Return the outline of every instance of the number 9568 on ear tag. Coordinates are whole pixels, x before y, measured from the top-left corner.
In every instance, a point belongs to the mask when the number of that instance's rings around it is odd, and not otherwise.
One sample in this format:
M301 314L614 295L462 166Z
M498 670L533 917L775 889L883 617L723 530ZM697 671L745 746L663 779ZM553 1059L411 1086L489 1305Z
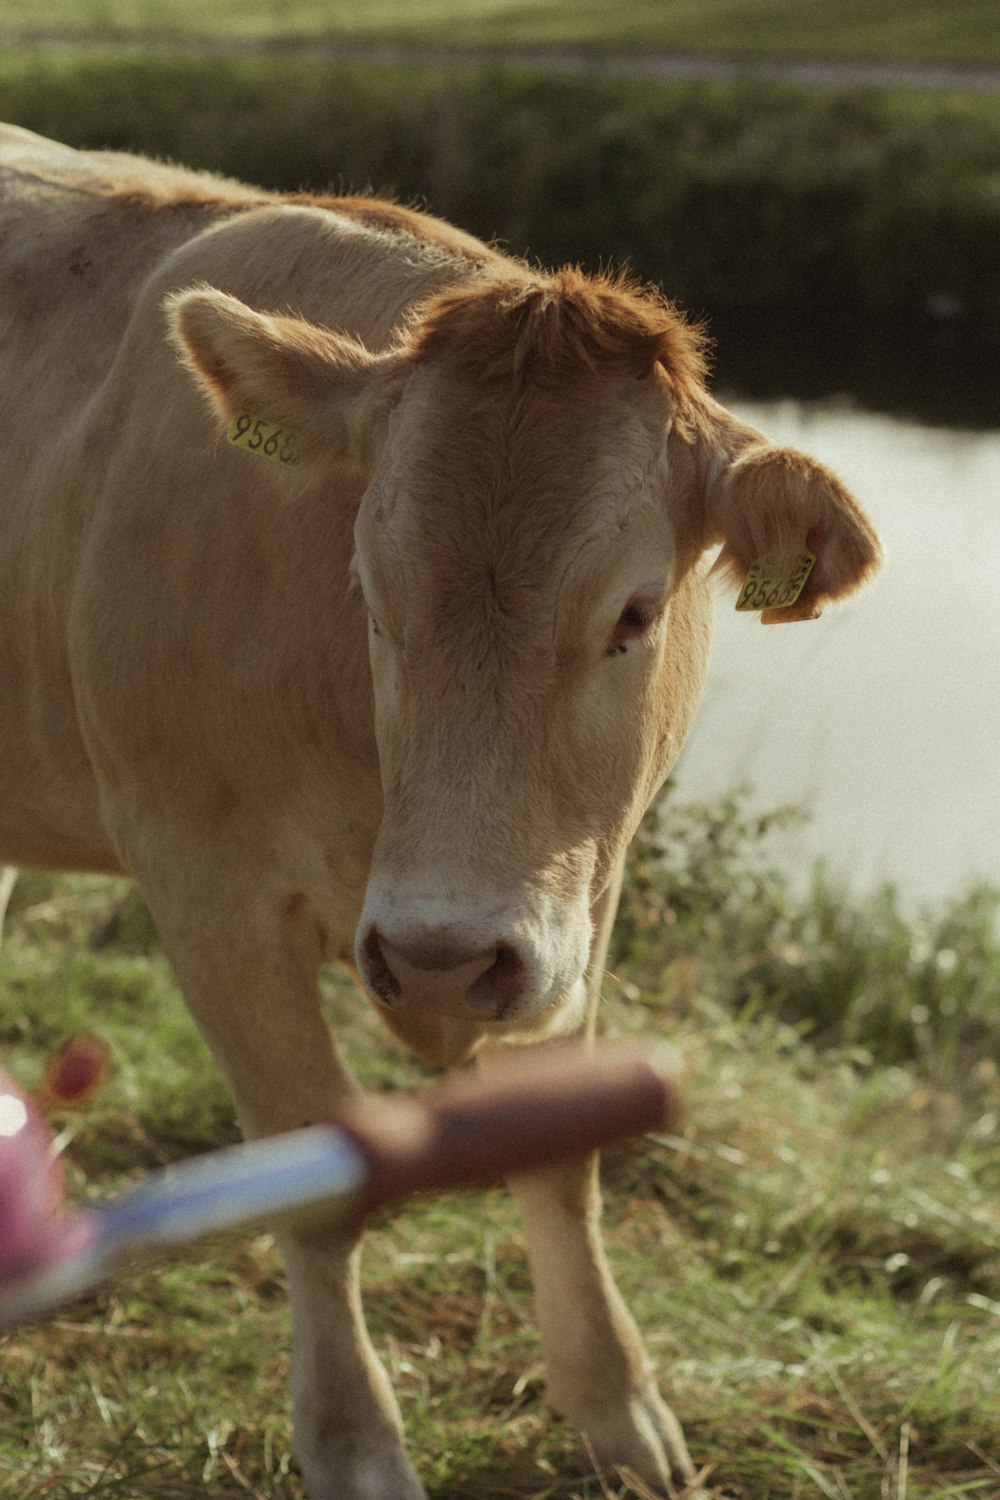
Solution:
M300 459L296 448L294 435L287 429L272 421L259 417L254 413L244 411L235 420L227 435L228 442L258 456L288 467L298 466Z
M798 601L816 561L815 555L805 550L792 567L779 567L772 558L764 556L752 564L741 587L735 608L739 611L758 611L787 608Z

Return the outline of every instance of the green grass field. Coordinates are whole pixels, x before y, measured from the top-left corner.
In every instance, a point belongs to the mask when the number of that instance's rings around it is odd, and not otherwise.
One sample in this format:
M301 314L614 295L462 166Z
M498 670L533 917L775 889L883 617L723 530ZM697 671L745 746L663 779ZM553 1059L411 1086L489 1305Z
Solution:
M767 826L729 807L674 816L665 833L648 835L634 860L603 1017L611 1035L668 1038L679 1044L687 1065L686 1121L676 1137L650 1137L608 1156L605 1177L611 1257L715 1497L740 1500L827 1496L843 1500L936 1500L1000 1496L1000 1113L997 900L981 891L913 920L902 917L891 892L856 902L821 878L797 898L770 861ZM287 1409L288 1329L280 1263L269 1234L195 1250L181 1262L124 1278L45 1325L15 1332L0 1343L0 1495L7 1500L192 1500L196 1495L302 1498L291 1456ZM548 1414L525 1261L512 1208L502 1188L423 1201L380 1219L369 1236L365 1270L370 1325L398 1389L417 1464L433 1500L602 1500L634 1494L613 1475L598 1476L571 1434ZM71 1190L80 1201L112 1192L142 1169L232 1140L232 1109L181 1003L140 902L114 881L28 876L17 887L0 958L0 1055L27 1085L37 1082L46 1055L74 1029L94 1028L113 1048L114 1078L83 1114L64 1116ZM331 971L326 987L329 1016L370 1089L420 1083L425 1076L395 1050L348 984Z
M16 0L0 3L0 29L215 35L325 37L358 41L456 45L585 47L607 52L654 50L746 56L805 56L982 65L1000 61L1000 13L992 0L836 0L836 4L817 4L815 0L625 0L611 7L602 0L287 0L211 0L208 5L191 0L33 0L29 16Z

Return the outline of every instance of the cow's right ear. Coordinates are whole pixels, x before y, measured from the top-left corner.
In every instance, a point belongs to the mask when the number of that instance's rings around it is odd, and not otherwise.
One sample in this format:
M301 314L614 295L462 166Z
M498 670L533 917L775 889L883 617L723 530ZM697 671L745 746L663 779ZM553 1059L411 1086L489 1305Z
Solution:
M839 478L821 463L797 449L771 442L758 430L738 420L712 400L703 401L693 430L704 447L701 463L707 475L703 495L701 546L722 545L713 570L739 590L737 608L759 611L764 624L814 619L827 602L848 596L873 574L882 559L878 537L863 510Z
M855 499L835 474L818 461L794 448L763 442L748 449L729 465L710 496L707 510L716 541L724 543L714 568L741 591L737 608L760 611L764 623L812 619L819 615L827 602L848 596L873 574L882 559L878 536ZM772 596L781 601L772 608Z
M205 286L170 295L165 304L171 336L184 364L189 368L228 429L246 415L286 430L299 457L307 463L319 460L349 462L370 469L386 416L398 397L403 366L394 355L374 355L356 340L296 318L256 312L235 298Z

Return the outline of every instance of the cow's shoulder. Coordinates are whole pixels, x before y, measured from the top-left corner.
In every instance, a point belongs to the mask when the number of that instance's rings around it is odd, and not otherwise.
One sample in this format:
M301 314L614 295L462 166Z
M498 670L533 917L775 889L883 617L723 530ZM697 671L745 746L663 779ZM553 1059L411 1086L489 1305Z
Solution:
M509 264L499 253L435 218L376 198L317 198L296 194L249 205L245 211L215 218L162 261L144 287L136 315L153 318L159 336L164 298L195 285L208 285L236 297L259 311L289 314L352 335L374 351L394 343L414 308L448 289L477 283L495 267Z
M80 150L52 140L18 126L0 123L0 171L3 175L4 197L19 190L41 202L68 189L84 200L92 196L138 209L198 204L223 210L248 202L258 202L273 195L216 173L195 171L158 160L122 152Z
M409 207L376 195L346 195L334 197L298 194L288 196L285 201L325 208L342 218L363 226L381 235L396 236L427 248L433 248L452 256L467 259L478 265L494 267L504 263L506 257L475 237L424 210Z
M29 169L44 159L51 163L61 158L71 160L78 155L73 149L51 140L25 128L5 122L0 122L0 165L6 168L20 165Z
M104 317L115 321L115 307L124 306L158 260L212 223L267 203L271 196L233 181L119 153L77 151L13 126L0 126L0 279L7 296L25 317L43 315L73 320L81 295L101 306Z
M0 126L0 284L32 318L45 311L62 325L80 326L80 292L99 305L106 328L125 329L122 320L152 295L204 280L266 309L293 311L379 339L412 301L450 284L460 284L505 261L496 251L429 214L376 197L278 194L219 175L116 152L74 150L15 126Z

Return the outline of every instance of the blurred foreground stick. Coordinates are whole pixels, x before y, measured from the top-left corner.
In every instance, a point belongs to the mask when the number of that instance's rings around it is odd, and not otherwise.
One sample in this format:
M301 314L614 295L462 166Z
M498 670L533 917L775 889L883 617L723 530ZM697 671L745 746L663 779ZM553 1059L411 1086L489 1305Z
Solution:
M95 1210L67 1209L59 1165L40 1111L12 1080L0 1075L0 1329L47 1312L136 1262L165 1255L205 1235L254 1225L357 1225L374 1210L411 1194L491 1182L503 1175L558 1163L647 1130L674 1126L678 1113L671 1070L633 1052L611 1050L587 1056L569 1047L550 1053L545 1063L520 1050L512 1052L502 1071L484 1081L469 1074L409 1096L383 1096L352 1105L331 1122L207 1153L148 1176L135 1189Z
M466 1073L421 1094L369 1099L341 1113L336 1122L358 1146L367 1163L366 1179L356 1209L362 1215L411 1194L493 1182L505 1175L562 1162L649 1130L674 1127L679 1115L675 1078L666 1058L652 1060L633 1051L609 1049L584 1057L568 1049L560 1059L541 1061L520 1048L501 1075L483 1080Z

